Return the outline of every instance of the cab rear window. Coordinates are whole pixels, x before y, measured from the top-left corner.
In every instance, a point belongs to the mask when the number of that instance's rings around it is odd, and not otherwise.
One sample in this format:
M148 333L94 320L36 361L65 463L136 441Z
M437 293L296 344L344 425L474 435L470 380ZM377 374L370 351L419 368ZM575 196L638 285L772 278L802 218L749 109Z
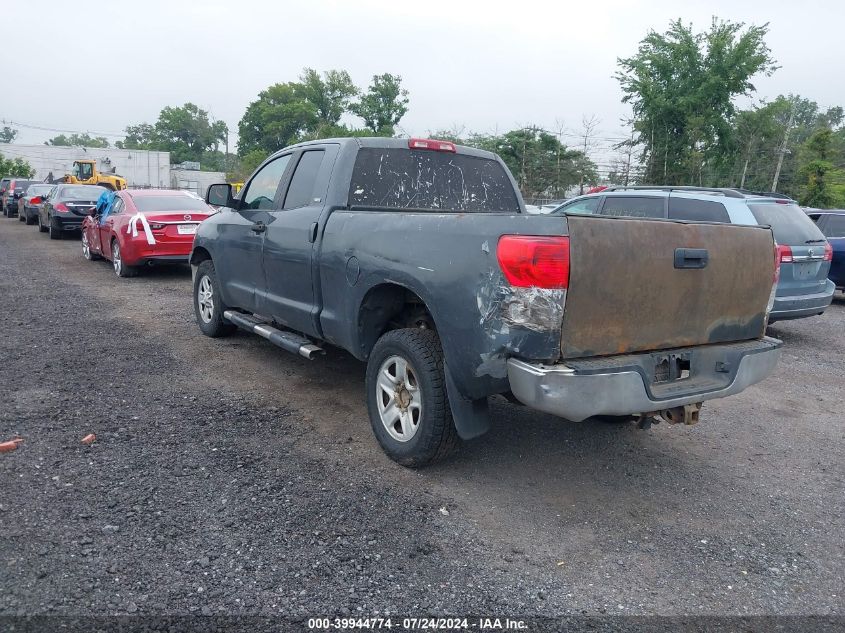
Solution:
M823 234L813 221L796 204L760 203L753 203L748 205L758 224L771 226L775 239L779 244L790 245L800 245L824 240Z
M504 168L495 160L456 153L425 150L362 148L358 152L349 190L349 205L382 209L403 209L444 212L496 212L519 213L520 209L515 190Z

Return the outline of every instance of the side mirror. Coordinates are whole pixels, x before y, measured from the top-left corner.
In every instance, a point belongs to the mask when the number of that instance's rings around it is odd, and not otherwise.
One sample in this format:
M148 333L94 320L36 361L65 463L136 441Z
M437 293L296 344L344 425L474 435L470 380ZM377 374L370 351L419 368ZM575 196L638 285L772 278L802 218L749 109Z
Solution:
M232 185L227 183L218 183L209 186L205 196L205 203L218 207L227 207L234 208L236 202L232 194Z

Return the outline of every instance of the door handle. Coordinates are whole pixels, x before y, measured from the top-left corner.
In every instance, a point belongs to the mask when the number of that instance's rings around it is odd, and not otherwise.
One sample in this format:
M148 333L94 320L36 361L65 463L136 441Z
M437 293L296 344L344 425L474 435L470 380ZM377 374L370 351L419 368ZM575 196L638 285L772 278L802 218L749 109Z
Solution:
M252 231L256 233L263 233L266 229L266 225L262 222L256 222L251 228Z
M681 248L676 248L674 252L674 267L677 269L702 269L706 267L709 260L709 252L705 249Z

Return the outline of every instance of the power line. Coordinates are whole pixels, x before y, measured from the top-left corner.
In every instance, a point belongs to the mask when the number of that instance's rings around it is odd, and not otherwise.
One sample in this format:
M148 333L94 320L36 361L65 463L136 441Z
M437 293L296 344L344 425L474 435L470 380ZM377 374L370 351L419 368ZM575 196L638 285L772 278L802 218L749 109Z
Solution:
M6 125L28 129L51 132L77 134L85 134L98 136L122 138L126 138L126 133L106 132L92 131L88 130L84 131L80 130L61 129L24 123L4 119L0 120L4 126Z

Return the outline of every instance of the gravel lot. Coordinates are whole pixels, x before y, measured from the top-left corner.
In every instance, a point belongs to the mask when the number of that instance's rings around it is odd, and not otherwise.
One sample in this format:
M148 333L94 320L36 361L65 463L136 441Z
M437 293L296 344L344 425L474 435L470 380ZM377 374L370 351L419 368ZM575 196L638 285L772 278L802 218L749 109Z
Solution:
M845 606L845 468L842 461L845 426L845 301L839 296L826 315L771 327L787 346L776 376L736 397L706 404L696 427L612 425L592 420L573 424L497 400L493 431L444 464L415 473L384 458L371 435L363 403L363 365L336 349L313 363L284 353L262 339L244 334L220 341L203 338L192 318L189 268L156 269L136 279L118 280L107 263L83 261L77 238L54 242L16 220L0 219L0 314L9 334L0 340L0 442L18 435L26 440L16 452L0 455L0 615L46 614L282 614L296 618L326 615L427 614L523 616L573 614L842 614ZM89 432L98 436L90 447L79 442Z

